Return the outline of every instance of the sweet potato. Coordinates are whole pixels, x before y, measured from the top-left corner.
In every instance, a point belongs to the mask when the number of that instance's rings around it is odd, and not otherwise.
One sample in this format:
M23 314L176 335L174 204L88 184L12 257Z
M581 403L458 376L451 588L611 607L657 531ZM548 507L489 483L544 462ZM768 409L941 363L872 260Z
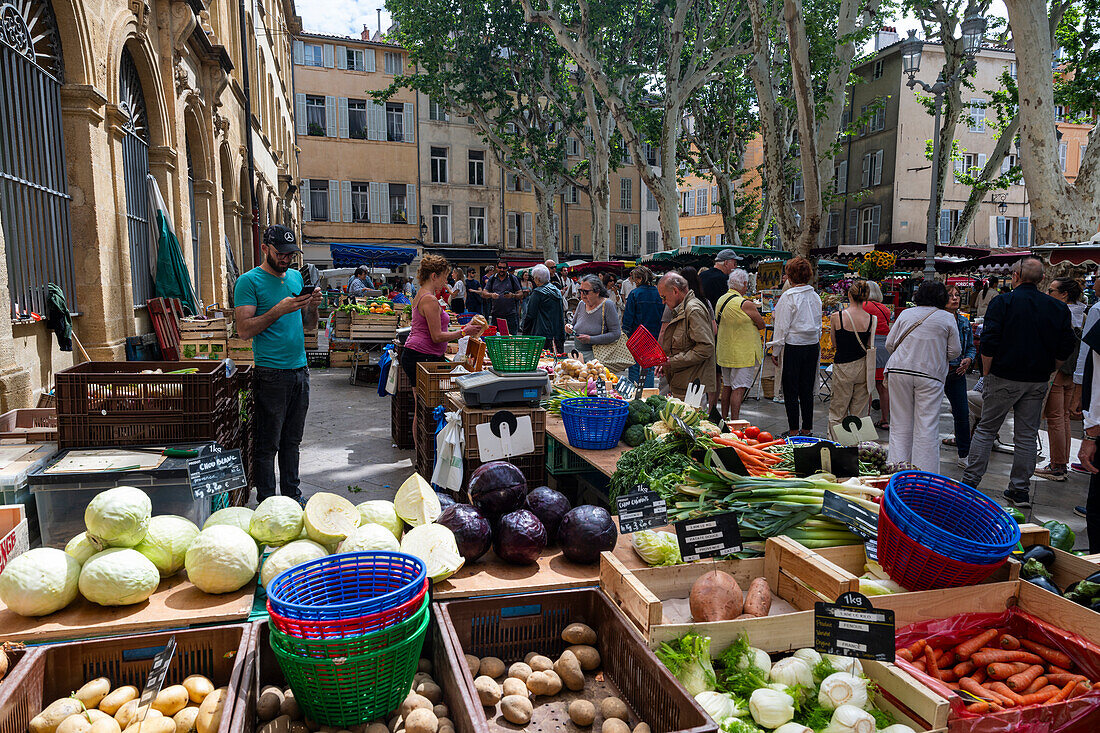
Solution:
M744 596L735 579L729 574L715 569L702 574L692 585L689 597L689 603L692 619L696 622L722 621L734 619L742 613Z
M752 581L745 596L742 613L757 617L766 617L769 613L772 601L771 591L766 578L758 577Z

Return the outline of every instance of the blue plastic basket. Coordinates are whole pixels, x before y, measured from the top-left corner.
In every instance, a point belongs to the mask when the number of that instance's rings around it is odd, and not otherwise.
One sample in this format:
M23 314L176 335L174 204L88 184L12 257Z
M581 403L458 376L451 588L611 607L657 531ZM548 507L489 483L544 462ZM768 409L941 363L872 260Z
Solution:
M980 565L995 563L1007 557L1020 539L1019 525L1002 508L982 493L950 478L922 471L901 471L892 476L885 490L883 499L892 520L899 530L915 541L946 557L968 563Z
M836 444L831 441L812 436L788 436L785 440L786 443L790 445L798 445L802 446L815 444L822 442L829 444Z
M460 313L455 315L457 322L462 325L466 325L478 314L472 313Z
M628 415L627 403L616 399L593 397L580 397L561 400L561 415L569 444L575 448L594 450L605 450L615 448L619 443Z
M427 566L418 558L408 554L393 552L358 552L334 555L305 563L283 572L270 582L267 589L269 604L277 613L288 618L318 621L355 618L387 611L414 598L423 589Z

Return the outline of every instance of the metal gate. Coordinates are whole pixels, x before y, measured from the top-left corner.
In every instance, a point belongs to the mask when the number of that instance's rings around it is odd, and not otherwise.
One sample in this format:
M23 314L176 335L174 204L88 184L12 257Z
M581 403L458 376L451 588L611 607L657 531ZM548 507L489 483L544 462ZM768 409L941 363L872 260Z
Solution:
M194 289L196 297L201 299L201 286L200 282L201 260L200 244L201 240L201 222L198 218L196 204L194 186L194 170L190 146L187 142L186 151L188 178L188 189L191 225L191 233L194 269L193 278Z
M123 141L123 165L127 212L127 224L131 266L132 289L135 307L144 306L147 300L154 296L154 282L151 267L154 261L150 255L152 231L150 206L147 183L148 168L148 120L144 97L136 67L128 50L123 49L120 69L120 108L127 116Z
M30 317L31 313L46 315L46 286L52 282L62 287L70 312L76 310L70 231L70 200L67 185L60 102L63 67L56 25L50 4L41 0L18 0L0 5L0 122L5 132L0 138L0 201L11 304L11 316L15 319Z

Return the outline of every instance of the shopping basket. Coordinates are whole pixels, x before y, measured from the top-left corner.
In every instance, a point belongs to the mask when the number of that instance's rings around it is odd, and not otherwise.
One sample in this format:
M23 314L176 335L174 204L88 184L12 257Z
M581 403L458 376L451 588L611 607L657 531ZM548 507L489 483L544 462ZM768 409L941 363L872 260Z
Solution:
M655 338L645 326L638 326L627 340L627 347L639 366L644 369L666 364L668 359Z
M501 372L522 372L533 371L537 369L545 341L545 337L537 336L487 336L484 340L486 344L486 350L493 368Z
M569 444L575 448L595 450L605 450L615 448L619 443L628 415L627 403L617 399L593 397L566 398L560 402L561 415Z
M282 573L269 583L267 590L270 607L279 615L289 618L324 621L362 617L392 610L423 592L427 567L418 557L398 552L357 552L333 555L296 566Z
M426 577L420 591L410 599L401 604L380 612L354 618L325 620L303 619L290 618L279 614L268 601L267 607L272 629L289 636L304 640L321 640L342 639L375 632L403 622L417 613L427 594L429 583Z
M284 633L272 626L269 630L271 644L278 647L289 655L320 659L336 659L357 656L380 650L403 640L416 631L425 616L429 614L430 600L426 595L421 597L414 612L398 622L388 626L378 628L370 632L341 638L319 639L304 639L291 634Z
M891 519L888 510L883 506L879 513L877 541L877 552L878 562L893 580L909 591L918 591L975 585L982 582L1005 563L1005 559L987 564L973 564L960 561L940 554L918 542L898 528Z

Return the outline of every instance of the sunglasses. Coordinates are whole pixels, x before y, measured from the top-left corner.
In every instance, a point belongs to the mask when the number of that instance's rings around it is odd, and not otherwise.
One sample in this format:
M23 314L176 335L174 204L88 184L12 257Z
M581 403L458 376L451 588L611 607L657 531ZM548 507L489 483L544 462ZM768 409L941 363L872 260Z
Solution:
M578 292L582 294L589 294L595 292L594 290L590 289L578 288Z

